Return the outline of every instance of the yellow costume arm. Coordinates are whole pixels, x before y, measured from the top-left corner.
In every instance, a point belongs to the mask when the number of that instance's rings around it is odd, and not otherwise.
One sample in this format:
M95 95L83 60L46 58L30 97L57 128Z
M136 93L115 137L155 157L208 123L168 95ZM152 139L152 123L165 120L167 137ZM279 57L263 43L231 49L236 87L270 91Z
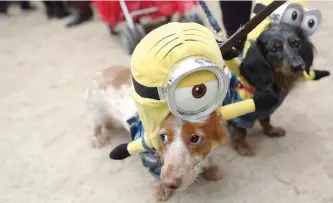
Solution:
M143 145L142 142L143 137L140 137L140 138L133 141L132 142L119 145L111 151L110 156L111 159L116 160L121 160L126 158L134 154L142 152L145 152L146 150Z
M228 68L232 73L238 77L242 76L240 74L240 69L241 61L238 57L234 57L236 58L233 58L229 60L224 60L226 67L228 67Z
M139 138L141 139L137 139L131 142L127 145L127 149L128 153L132 155L133 154L142 152L146 151L142 144L142 141L143 137Z
M248 99L235 103L220 107L218 110L221 114L224 120L228 120L244 115L255 111L255 104L253 99Z
M253 99L247 99L240 102L235 103L220 107L218 110L218 112L222 114L223 120L228 120L244 115L255 111L255 104ZM212 148L214 148L218 147L221 143L216 141L213 141L212 146L213 144Z
M305 70L303 73L303 77L300 77L300 80L303 81L314 80L315 78L315 73L312 69L310 72L310 74L307 74Z
M326 77L330 75L330 72L325 70L312 70L311 69L310 74L307 74L304 70L303 76L300 80L304 81L305 80L319 80L324 77Z

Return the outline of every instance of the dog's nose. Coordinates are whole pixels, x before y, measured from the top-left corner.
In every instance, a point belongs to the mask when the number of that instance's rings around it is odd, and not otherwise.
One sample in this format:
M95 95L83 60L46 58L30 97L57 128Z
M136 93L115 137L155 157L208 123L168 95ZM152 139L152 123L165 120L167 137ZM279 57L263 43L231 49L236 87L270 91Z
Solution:
M165 166L165 170L162 170L161 179L162 183L167 187L174 190L178 188L181 184L181 180L179 174L177 172L177 167L174 167L176 166L170 164L170 165Z
M291 66L293 67L291 67L293 72L297 72L305 70L304 69L304 64L302 63L296 63Z
M167 177L162 180L164 186L168 187L170 189L174 190L178 189L181 184L181 179L179 178L169 178Z
M293 72L298 72L304 70L304 65L303 61L297 58L298 57L293 57L293 59L292 57L293 61L291 65L291 68Z

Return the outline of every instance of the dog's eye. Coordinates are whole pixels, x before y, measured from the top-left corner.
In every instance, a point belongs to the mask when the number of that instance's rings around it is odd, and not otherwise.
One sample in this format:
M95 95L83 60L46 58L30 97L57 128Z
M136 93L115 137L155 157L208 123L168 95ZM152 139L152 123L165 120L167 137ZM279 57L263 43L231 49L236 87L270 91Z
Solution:
M301 48L301 44L300 41L293 38L289 40L290 45L294 48L300 49Z
M202 139L199 135L193 134L190 140L191 143L196 144L200 143Z
M271 54L272 53L276 53L280 50L281 50L282 45L280 41L276 41L274 44L273 48L270 49Z
M162 143L167 143L168 141L168 136L165 134L160 134L160 136Z

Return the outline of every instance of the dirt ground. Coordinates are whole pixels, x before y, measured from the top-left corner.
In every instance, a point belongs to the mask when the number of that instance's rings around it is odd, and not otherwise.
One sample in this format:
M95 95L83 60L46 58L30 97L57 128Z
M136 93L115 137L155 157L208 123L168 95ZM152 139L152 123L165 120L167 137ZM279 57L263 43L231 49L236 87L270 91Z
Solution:
M75 28L67 30L64 26L69 19L48 21L43 12L43 5L35 2L40 8L37 12L26 14L20 12L18 8L11 8L11 18L0 16L0 107L0 202L21 203L63 203L76 202L85 203L138 202L142 203L155 202L151 195L150 184L151 177L136 155L124 161L111 161L108 157L110 150L119 143L128 141L129 137L123 132L114 132L115 136L110 144L101 149L91 149L88 139L92 131L92 123L87 114L83 101L83 93L95 72L112 65L130 65L130 59L120 48L120 40L116 37L110 37L106 27L95 14L95 20ZM283 126L287 131L287 136L279 139L264 138L258 126L252 131L249 140L256 150L256 156L252 158L241 158L227 145L217 149L221 159L220 164L224 171L224 179L217 182L199 181L187 190L173 195L169 202L199 202L254 203L333 203L333 127L332 122L333 76L317 82L308 82L293 92L272 119L276 125ZM318 52L314 68L330 70L329 60L333 57L332 44L333 26L331 22L333 6L333 2L310 2L312 6L322 10L324 22L314 41ZM208 2L218 19L220 15L216 2Z

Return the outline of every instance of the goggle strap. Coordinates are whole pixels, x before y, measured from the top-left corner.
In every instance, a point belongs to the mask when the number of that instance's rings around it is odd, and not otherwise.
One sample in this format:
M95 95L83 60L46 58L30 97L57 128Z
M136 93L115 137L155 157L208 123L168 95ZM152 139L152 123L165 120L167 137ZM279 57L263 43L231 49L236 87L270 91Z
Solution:
M139 83L132 77L133 85L135 90L138 95L144 98L147 98L156 100L160 100L157 87L148 87L143 85Z

